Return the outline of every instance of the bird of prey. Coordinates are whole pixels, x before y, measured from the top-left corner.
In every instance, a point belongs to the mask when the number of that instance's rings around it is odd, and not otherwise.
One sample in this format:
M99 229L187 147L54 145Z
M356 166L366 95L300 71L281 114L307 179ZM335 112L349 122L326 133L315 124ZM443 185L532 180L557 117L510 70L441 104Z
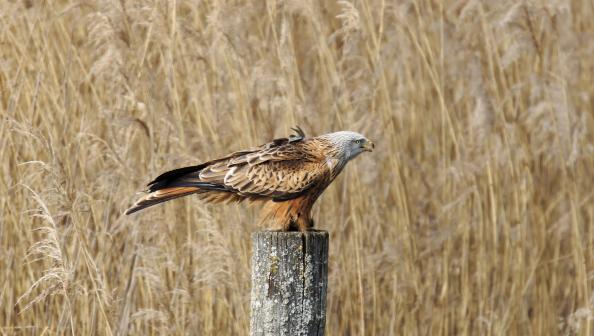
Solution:
M238 151L224 157L197 165L177 169L163 173L148 184L147 194L135 203L125 214L130 214L151 206L177 198L193 194L197 194L206 201L214 203L245 200L264 202L264 218L274 222L273 228L283 231L306 230L313 229L314 223L311 217L311 210L314 203L331 182L336 178L348 162L363 152L373 150L375 144L360 134L348 131L335 132L315 137L307 137L299 127L293 129L297 133L286 138L279 138L253 149Z

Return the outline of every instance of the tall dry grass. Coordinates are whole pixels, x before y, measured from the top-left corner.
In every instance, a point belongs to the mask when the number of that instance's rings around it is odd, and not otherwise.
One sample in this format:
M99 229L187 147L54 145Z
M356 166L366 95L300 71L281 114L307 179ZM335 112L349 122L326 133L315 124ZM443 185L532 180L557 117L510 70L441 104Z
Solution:
M594 335L594 4L590 1L356 1L179 1L7 0L0 4L0 335L160 335L164 334L243 335L249 328L250 233L256 230L257 213L242 206L208 206L194 199L181 200L128 217L122 214L144 184L164 170L191 164L288 134L290 126L299 125L313 135L339 130L359 130L377 143L376 152L358 158L326 192L314 213L319 227L331 233L327 335Z

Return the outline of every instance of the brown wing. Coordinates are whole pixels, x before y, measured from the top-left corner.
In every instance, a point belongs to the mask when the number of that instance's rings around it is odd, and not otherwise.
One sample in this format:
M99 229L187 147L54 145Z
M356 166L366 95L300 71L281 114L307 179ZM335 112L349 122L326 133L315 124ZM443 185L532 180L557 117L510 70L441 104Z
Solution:
M296 128L297 135L278 139L254 149L236 152L222 158L194 166L181 168L165 172L149 183L147 194L125 213L129 214L159 203L191 194L198 194L207 200L216 202L225 201L240 201L244 199L256 200L261 199L287 200L297 197L319 183L324 183L331 175L330 167L326 163L326 156L332 145L319 138L306 139L301 129Z
M321 182L330 175L329 169L314 140L305 142L289 143L278 146L265 148L261 150L233 157L223 162L218 162L203 169L198 176L200 181L221 185L230 190L244 196L268 197L280 200L293 198L306 191L317 183Z
M305 192L318 183L322 183L330 174L325 165L315 162L302 162L301 161L272 161L254 166L247 165L232 171L225 177L225 184L230 186L235 189L241 194L246 195L268 196L278 200L284 200L293 198Z

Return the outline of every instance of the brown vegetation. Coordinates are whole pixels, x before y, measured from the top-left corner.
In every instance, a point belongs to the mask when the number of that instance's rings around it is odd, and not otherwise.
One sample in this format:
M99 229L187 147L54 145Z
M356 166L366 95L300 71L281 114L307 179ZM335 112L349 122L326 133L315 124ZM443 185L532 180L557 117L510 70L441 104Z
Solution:
M208 206L193 198L175 201L130 217L122 215L139 190L158 173L290 134L291 126L300 125L310 136L337 130L357 130L376 142L376 152L356 159L325 193L314 212L317 226L330 232L330 274L327 335L594 335L594 6L591 1L337 1L230 1L60 0L4 0L0 6L0 334L147 335L177 334L242 335L249 329L250 233L257 229L257 214L241 205Z

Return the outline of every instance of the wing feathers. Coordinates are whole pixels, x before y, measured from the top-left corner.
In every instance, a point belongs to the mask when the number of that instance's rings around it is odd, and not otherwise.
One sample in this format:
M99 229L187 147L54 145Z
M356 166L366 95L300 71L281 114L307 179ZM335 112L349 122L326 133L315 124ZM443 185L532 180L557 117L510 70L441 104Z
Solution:
M225 157L198 165L173 170L162 174L149 184L149 193L125 213L129 214L150 206L172 199L196 193L206 200L214 202L267 199L277 201L289 200L304 194L315 186L325 187L332 179L331 167L326 164L328 145L318 138L306 139L302 130L298 128L293 130L298 134L285 138L277 139L256 149L236 152Z

